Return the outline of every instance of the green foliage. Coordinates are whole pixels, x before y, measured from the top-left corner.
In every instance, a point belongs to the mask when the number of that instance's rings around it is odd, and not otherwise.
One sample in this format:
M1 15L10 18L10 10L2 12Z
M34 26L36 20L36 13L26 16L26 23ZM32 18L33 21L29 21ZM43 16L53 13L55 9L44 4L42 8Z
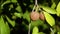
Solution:
M38 33L40 34L44 34L46 33L40 32Z
M57 32L57 34L60 34L60 32Z
M7 23L5 24L3 19L1 15L0 20L0 34L10 34L10 29Z
M22 14L20 13L15 12L14 15L17 17L21 18L22 16Z
M56 10L49 7L43 6L40 7L44 8L42 9L49 13L54 14L56 14Z
M37 21L31 21L31 28L33 26L37 26L45 24L44 23L44 22L40 20L35 20Z
M60 2L59 2L56 9L57 12L57 16L60 16Z
M32 34L38 34L38 27L34 27L33 30Z
M29 29L28 28L29 28L28 24L31 24L31 27L30 28L31 28L31 31L33 29L32 34L47 34L47 32L46 31L48 31L49 34L53 32L48 29L52 27L54 32L53 33L56 33L57 32L57 34L60 34L60 27L59 26L60 26L60 21L59 18L60 18L60 3L59 0L38 0L38 6L41 6L37 8L37 7L33 8L35 5L34 5L34 0L2 0L0 1L0 34L10 34L11 32L17 33L15 31L19 30L19 31L23 30L24 32L23 32L25 34L26 32L28 32ZM40 14L40 11L43 11L43 13L45 17L45 21L43 21L39 19L39 20L33 21L30 19L30 14L32 10L35 9L37 12L39 11ZM48 26L50 25L51 27ZM4 15L2 16L2 15ZM58 15L56 16L56 15ZM47 23L49 23L47 24ZM11 26L11 25L13 25ZM15 26L17 26L15 27ZM23 26L21 27L21 26ZM39 27L41 27L39 28ZM41 31L39 32L39 31ZM47 1L48 1L48 2ZM36 16L37 17L37 16ZM53 17L52 17L53 16ZM47 22L47 23L46 22ZM14 30L14 31L13 30ZM58 31L58 32L57 31ZM24 32L25 32L25 33ZM18 33L17 34L18 34Z
M55 9L56 5L54 2L51 7L53 9Z
M16 9L18 12L22 12L22 10L20 6L18 5Z
M10 1L4 1L6 2L2 3L1 7L3 10L3 6L6 4L10 3Z
M10 20L6 15L7 22L8 21L14 28L15 24L15 21Z
M27 11L23 14L23 18L28 20L29 23L30 21L30 13L26 10Z
M55 20L54 19L49 13L45 12L44 13L45 17L47 22L48 22L48 24L52 26L55 25Z
M18 1L16 0L11 0L11 2L16 3Z

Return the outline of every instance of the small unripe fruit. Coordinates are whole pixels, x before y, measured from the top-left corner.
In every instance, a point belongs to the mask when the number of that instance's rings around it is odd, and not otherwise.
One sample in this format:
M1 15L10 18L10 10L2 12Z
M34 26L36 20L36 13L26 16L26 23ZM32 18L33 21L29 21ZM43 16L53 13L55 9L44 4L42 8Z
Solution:
M39 13L37 12L33 12L35 11L31 12L30 16L31 20L38 20L39 18Z
M39 18L44 21L45 19L45 17L42 11L41 13L40 11Z

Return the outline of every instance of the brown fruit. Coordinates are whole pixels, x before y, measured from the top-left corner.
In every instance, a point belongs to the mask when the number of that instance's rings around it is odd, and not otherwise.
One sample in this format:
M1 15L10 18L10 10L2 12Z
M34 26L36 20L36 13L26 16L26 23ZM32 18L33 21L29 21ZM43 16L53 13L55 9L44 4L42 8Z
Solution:
M43 12L40 12L39 17L40 19L44 21L45 19Z
M30 16L31 18L31 20L38 20L39 18L39 13L37 12L31 12Z

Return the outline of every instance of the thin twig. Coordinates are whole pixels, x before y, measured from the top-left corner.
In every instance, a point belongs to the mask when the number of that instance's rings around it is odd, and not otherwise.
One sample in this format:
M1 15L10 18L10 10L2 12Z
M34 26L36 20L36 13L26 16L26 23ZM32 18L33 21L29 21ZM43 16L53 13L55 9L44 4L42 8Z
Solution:
M53 34L54 34L54 32L52 28L50 28L50 29L52 33Z
M35 5L37 5L37 0L35 0Z
M29 24L29 29L28 34L30 34L30 30L31 24Z
M32 12L33 12L38 4L37 5L37 0L35 0L35 4L32 10ZM29 29L28 34L30 34L30 30L31 24L29 22Z
M32 12L34 11L36 6L34 6Z

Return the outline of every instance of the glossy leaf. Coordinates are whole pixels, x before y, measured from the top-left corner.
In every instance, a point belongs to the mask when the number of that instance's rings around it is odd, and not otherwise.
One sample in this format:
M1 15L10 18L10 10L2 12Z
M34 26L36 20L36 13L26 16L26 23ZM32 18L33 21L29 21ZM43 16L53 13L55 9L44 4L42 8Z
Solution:
M49 13L45 12L44 11L45 18L49 25L51 26L55 25L55 20L54 19Z
M15 24L15 21L10 20L6 15L7 22L8 21L14 28Z
M20 6L18 5L16 9L18 12L22 12L22 10Z
M40 7L44 8L42 9L51 14L56 14L56 10L49 7L43 6Z
M39 30L38 32L38 27L35 26L33 29L33 30L32 34L38 34Z
M60 2L59 2L56 9L57 12L57 16L60 16Z
M55 9L56 5L55 2L54 2L51 7L53 9Z
M14 15L17 17L21 18L22 16L22 14L20 13L15 12Z
M0 34L10 34L10 29L8 25L4 23L4 21L2 17L0 17Z

